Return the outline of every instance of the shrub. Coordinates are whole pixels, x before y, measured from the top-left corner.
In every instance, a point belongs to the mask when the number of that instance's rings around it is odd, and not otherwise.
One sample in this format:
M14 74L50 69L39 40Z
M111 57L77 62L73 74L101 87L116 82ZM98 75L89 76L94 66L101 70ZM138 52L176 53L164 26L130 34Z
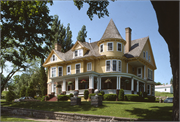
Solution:
M70 98L69 97L68 95L58 95L58 101L66 101Z
M143 94L140 90L139 96L142 97L143 97Z
M118 97L119 100L122 101L124 100L124 90L122 89L120 89Z
M75 96L71 93L69 96L70 98Z
M116 99L117 95L115 94L105 94L104 96L104 100L109 101L116 101Z
M143 101L148 102L154 102L155 101L155 97L153 96L149 96L143 99L145 100Z
M147 93L145 92L143 92L143 96L144 98L147 97Z
M41 99L41 101L45 101L45 97L49 97L47 96L43 96ZM38 99L40 99L39 97Z
M91 93L90 95L89 93L89 99L91 99L91 96L95 96L96 94L95 93Z
M128 101L138 101L139 99L139 95L135 94L126 94L125 97L126 97Z
M6 93L6 102L12 102L15 98L15 93L13 91L9 90L10 91Z
M100 91L100 92L102 95L103 97L105 93L104 91Z
M87 101L89 93L88 89L87 91L86 89L84 92L84 99Z

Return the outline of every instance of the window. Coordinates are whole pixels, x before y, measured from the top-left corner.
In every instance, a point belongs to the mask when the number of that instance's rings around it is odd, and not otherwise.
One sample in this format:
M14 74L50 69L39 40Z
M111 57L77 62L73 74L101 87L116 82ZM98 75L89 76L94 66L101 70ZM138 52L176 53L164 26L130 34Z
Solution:
M63 76L63 67L58 67L59 71L59 76Z
M113 42L108 42L107 45L107 51L113 51Z
M137 75L138 77L142 77L142 68L140 67L141 68L137 68Z
M143 56L145 59L145 51L143 51Z
M146 51L146 60L148 60L148 51Z
M67 68L67 75L71 74L71 65L68 65Z
M80 73L80 64L76 64L76 74L79 73Z
M56 61L57 59L57 58L55 54L53 54L51 58L51 61Z
M75 57L79 56L78 55L78 50L75 50Z
M113 60L113 71L116 71L116 66L117 68L116 61L116 60Z
M51 77L56 77L56 67L52 67L51 70Z
M110 71L110 60L107 60L106 63L106 71Z
M80 50L75 50L74 53L74 57L84 56L83 55L83 49L78 49Z
M149 57L149 63L151 61L150 58L150 54Z
M87 71L91 71L93 69L91 68L92 64L91 61L90 63L87 63Z
M122 44L121 43L117 43L117 51L123 52L122 51Z
M148 79L152 80L152 70L150 69L148 69Z
M151 91L152 89L152 94L154 97L154 86L152 85Z
M150 85L148 85L148 96L150 93Z
M121 61L118 61L118 71L121 72Z
M100 47L100 52L103 52L104 51L103 46L104 48L104 44L101 44Z

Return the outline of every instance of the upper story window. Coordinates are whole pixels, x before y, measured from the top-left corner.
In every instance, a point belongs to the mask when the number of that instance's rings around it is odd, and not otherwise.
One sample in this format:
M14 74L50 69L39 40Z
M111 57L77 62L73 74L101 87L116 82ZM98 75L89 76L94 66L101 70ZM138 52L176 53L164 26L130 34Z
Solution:
M113 42L108 42L107 45L107 51L113 51Z
M78 49L80 50L75 50L74 53L74 57L84 56L83 55L83 49Z
M68 65L67 68L67 75L71 74L71 65Z
M149 54L149 63L151 60L151 58Z
M122 44L121 43L117 43L117 51L123 52L122 51Z
M148 60L148 51L146 51L146 60Z
M91 71L92 69L92 63L90 62L88 63L87 64L87 71Z
M80 63L75 65L76 69L76 74L79 73L80 73L80 67L81 67Z
M145 51L143 51L143 58L145 58Z
M148 79L152 80L152 70L150 69L148 69Z
M63 67L61 66L62 67L58 67L59 72L59 76L63 76Z
M51 70L51 77L56 77L56 67L52 67Z
M138 77L142 77L142 68L140 67L138 68L137 69L137 75Z
M111 72L112 70L112 72L116 71L121 72L121 61L119 60L106 60L106 72Z
M104 52L104 44L101 44L100 47L100 52Z
M53 54L51 58L51 61L56 61L57 59L57 58L55 54Z

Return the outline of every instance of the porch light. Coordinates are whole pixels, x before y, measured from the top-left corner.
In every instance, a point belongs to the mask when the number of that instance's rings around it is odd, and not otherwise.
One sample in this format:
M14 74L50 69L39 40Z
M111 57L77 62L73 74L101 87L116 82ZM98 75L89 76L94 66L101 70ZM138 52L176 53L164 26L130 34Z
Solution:
M72 83L72 81L70 81L69 80L68 85L71 85Z
M87 81L83 79L83 80L79 82L81 83L86 83Z
M112 80L108 78L105 82L106 83L113 83L110 81Z

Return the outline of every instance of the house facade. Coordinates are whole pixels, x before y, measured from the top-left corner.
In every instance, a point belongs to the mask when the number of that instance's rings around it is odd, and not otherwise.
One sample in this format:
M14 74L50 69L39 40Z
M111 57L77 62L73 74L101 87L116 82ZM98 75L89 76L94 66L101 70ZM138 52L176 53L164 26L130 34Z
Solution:
M56 96L62 93L69 95L75 91L79 91L79 96L83 95L85 89L89 89L89 93L93 93L96 88L103 91L107 94L118 94L120 89L124 89L125 94L136 94L141 91L146 92L150 95L154 96L155 91L154 72L156 66L151 46L149 37L146 37L134 40L131 40L131 28L125 28L126 38L125 40L123 39L115 25L112 19L111 19L102 37L99 41L91 42L83 42L77 41L71 49L65 53L61 53L61 46L57 44L55 45L55 49L53 49L46 60L43 65L44 67L48 68L48 75L47 84L48 88L47 92L48 94L55 93Z
M155 85L155 91L162 92L174 93L173 92L173 88L172 84L166 84L168 85L162 84L164 85Z

